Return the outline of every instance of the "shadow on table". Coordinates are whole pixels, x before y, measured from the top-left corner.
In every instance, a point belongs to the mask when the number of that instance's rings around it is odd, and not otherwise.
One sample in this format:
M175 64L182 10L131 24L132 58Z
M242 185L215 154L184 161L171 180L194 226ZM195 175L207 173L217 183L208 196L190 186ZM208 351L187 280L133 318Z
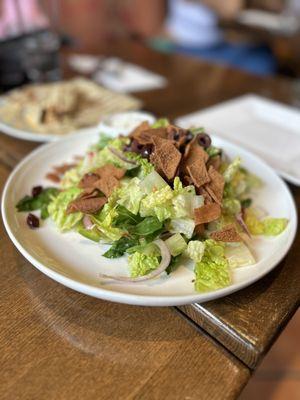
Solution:
M24 260L20 274L26 285L26 291L35 311L40 319L53 331L74 346L87 353L103 356L103 352L111 353L112 349L108 347L108 337L119 346L123 342L134 342L147 341L170 343L177 343L188 338L192 338L198 335L197 330L179 328L177 324L182 323L181 317L177 315L176 311L170 308L164 308L132 306L108 302L75 292L49 279L33 268Z

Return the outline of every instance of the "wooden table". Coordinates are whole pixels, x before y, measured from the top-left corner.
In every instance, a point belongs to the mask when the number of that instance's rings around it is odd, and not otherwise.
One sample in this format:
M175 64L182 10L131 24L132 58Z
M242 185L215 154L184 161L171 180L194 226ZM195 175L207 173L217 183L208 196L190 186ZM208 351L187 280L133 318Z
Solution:
M251 371L293 314L299 302L299 235L295 245L283 263L264 279L251 287L226 298L205 304L174 308L149 308L120 305L101 301L72 291L51 280L32 267L17 251L6 235L1 224L0 255L0 318L1 322L0 345L1 356L0 399L83 399L235 399L249 379ZM262 94L288 103L291 99L291 81L258 78L233 70L177 56L158 54L138 44L131 44L111 46L105 52L118 55L165 75L169 81L168 88L139 94L147 109L160 116L165 115L172 118L250 91ZM18 140L0 135L0 186L2 187L11 170L36 144ZM300 204L299 189L292 188L298 205Z

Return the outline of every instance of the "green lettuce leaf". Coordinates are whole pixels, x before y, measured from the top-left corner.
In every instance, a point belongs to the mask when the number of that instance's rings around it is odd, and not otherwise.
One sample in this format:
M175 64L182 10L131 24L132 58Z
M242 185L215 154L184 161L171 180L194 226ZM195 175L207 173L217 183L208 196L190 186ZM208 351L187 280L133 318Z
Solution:
M152 256L137 252L133 253L135 254L129 255L128 259L130 270L131 277L136 277L145 275L154 270L159 266L159 258L156 256Z
M124 182L120 188L116 190L118 198L117 203L123 206L132 213L136 215L139 212L141 200L145 195L141 189L140 184L140 179L136 177L131 179L127 182Z
M138 225L133 226L131 231L136 235L141 236L147 236L161 230L163 226L162 222L157 219L159 218L152 216L148 217L147 217L137 224Z
M179 233L173 235L166 240L165 239L165 243L169 250L172 256L175 257L184 252L187 247L186 241L184 239Z
M56 188L49 187L51 188L46 188L42 190L40 194L34 197L26 195L17 203L16 207L18 211L28 211L41 210L41 218L46 219L49 215L48 210L48 206L53 199L59 194L59 190Z
M162 128L167 127L170 123L168 119L166 118L161 118L157 120L156 121L151 127L154 128Z
M198 240L190 240L188 244L185 253L189 258L196 262L200 262L201 261L204 254L205 248L205 243Z
M252 265L256 262L250 250L246 245L245 243L241 242L239 243L226 243L225 248L225 256L231 268L235 268L240 267Z
M83 216L84 215L80 212L73 213L69 214L65 214L69 203L77 197L80 193L81 189L73 187L59 193L49 204L48 209L49 215L56 225L61 231L66 231L72 229L78 222L82 220Z
M118 217L118 213L116 209L117 205L115 201L114 195L109 198L108 204L107 202L97 215L91 215L90 217L92 221L95 225L101 236L101 240L107 242L111 242L119 240L123 236L124 232L121 228L115 227L114 222L117 217Z
M276 236L282 233L285 229L289 221L285 218L275 218L267 217L263 219L259 219L254 209L248 208L245 213L244 219L247 226L251 234L253 235Z
M172 216L173 209L172 202L173 197L173 193L172 189L168 186L163 188L149 194L144 197L141 202L140 207L140 213L142 217L151 216L156 216L160 221L164 221Z
M116 218L114 220L114 226L126 230L130 229L132 226L136 226L138 223L142 221L142 219L138 214L134 214L128 210L128 209L121 205L118 205L116 208L117 214Z
M117 258L122 256L128 249L133 247L134 246L139 242L137 241L139 240L128 237L121 237L119 240L115 241L108 251L106 251L103 255L104 257L109 258Z
M224 255L224 247L218 243L210 239L205 241L205 247L204 254L200 262L195 263L195 289L200 292L204 292L219 289L228 285L229 285L231 280L230 277L228 261L226 259Z

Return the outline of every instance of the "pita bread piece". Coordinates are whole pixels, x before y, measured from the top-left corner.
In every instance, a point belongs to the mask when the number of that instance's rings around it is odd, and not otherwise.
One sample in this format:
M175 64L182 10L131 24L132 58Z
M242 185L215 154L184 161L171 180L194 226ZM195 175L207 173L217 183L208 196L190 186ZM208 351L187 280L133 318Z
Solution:
M169 180L173 179L176 175L177 169L181 160L181 154L176 148L174 144L169 140L158 137L156 138L152 138L153 143L155 148L154 150L155 154L153 158L154 164L157 169L162 171L163 175Z
M194 209L195 220L195 224L197 225L211 222L219 218L221 214L221 208L219 204L215 203L209 203L211 204L206 204L199 208Z
M87 214L93 214L100 210L107 201L107 197L94 197L92 198L78 198L71 202L68 206L66 213L68 214L76 212L81 212Z
M237 231L237 230L234 224L230 224L218 231L212 232L210 235L211 238L217 241L228 242L238 242L242 241L241 237Z
M223 177L218 171L217 172L213 166L209 166L208 174L210 178L210 182L205 185L205 188L214 201L220 205L222 204L223 193L224 189L225 182Z

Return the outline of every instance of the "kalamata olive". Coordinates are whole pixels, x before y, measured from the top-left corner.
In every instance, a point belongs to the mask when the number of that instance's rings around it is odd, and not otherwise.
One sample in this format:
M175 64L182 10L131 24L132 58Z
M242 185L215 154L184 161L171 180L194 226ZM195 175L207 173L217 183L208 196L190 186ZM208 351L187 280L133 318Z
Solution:
M133 140L131 144L131 151L133 152L140 153L143 148L143 145L139 144L136 140Z
M141 152L141 156L144 158L149 159L150 155L152 152L152 146L150 145L146 145L144 146L143 147L143 148Z
M43 188L42 186L36 186L32 188L32 196L35 197L37 196L42 192Z
M210 136L204 133L202 135L202 133L197 135L197 138L199 145L205 148L208 148L211 144L211 140Z
M35 214L29 213L27 217L27 220L26 221L28 226L32 229L38 228L39 226L39 218L34 215Z

